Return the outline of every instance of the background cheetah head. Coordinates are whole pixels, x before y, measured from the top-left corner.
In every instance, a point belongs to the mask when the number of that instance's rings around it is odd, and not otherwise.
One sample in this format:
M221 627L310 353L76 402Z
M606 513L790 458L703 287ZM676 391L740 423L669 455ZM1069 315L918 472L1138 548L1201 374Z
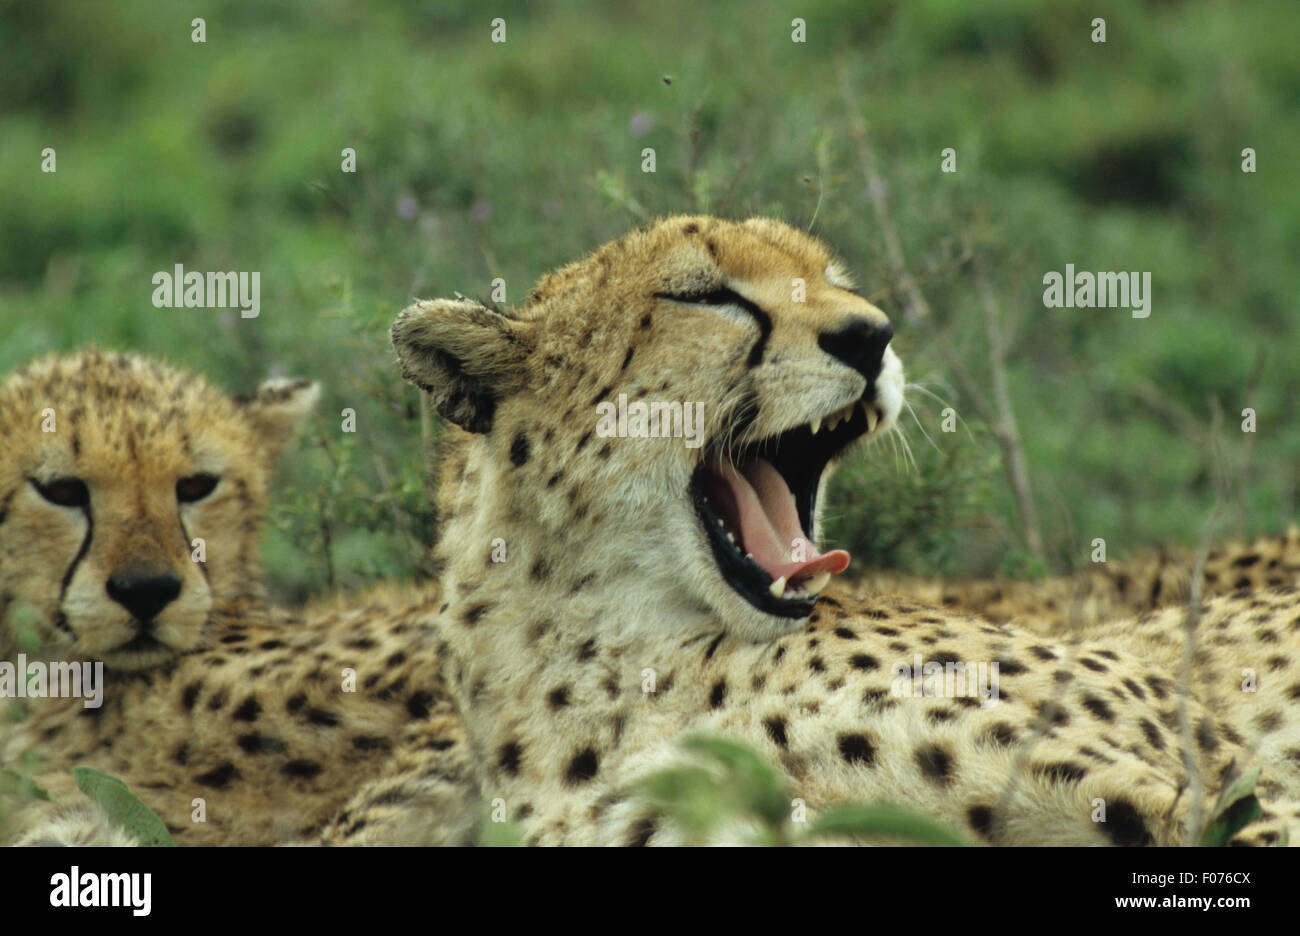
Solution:
M65 656L97 660L123 670L153 666L198 643L210 614L261 594L258 536L272 464L318 392L306 381L268 381L252 399L238 403L191 374L179 372L147 358L93 351L41 359L15 372L0 389L0 559L0 650L14 648L12 629L31 623L40 639L60 646Z
M850 562L844 550L817 551L819 501L829 465L855 441L891 430L902 406L903 374L885 315L859 295L824 244L778 221L755 219L740 223L704 217L671 217L609 243L587 258L543 278L517 313L462 299L420 302L402 312L391 331L404 376L427 391L440 414L471 433L463 476L480 478L481 492L464 496L476 511L491 510L490 500L509 502L508 514L537 524L536 539L563 555L566 542L599 543L610 565L715 614L734 632L765 640L800 626L828 578ZM701 438L688 445L689 425L665 438L639 437L633 406L657 404L702 406ZM616 434L608 423L611 410L621 414Z

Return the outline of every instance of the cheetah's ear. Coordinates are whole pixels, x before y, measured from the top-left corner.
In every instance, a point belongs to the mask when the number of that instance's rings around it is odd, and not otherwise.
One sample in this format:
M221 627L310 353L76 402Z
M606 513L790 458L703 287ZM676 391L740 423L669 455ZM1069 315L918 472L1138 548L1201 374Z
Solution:
M401 312L391 329L392 340L405 377L430 395L430 402L443 417L471 432L490 433L497 402L525 387L525 363L533 345L530 324L468 299L419 301Z
M238 401L251 422L258 439L258 450L266 454L269 462L274 462L292 438L296 429L317 402L320 390L319 385L306 379L271 378L263 382L254 395Z

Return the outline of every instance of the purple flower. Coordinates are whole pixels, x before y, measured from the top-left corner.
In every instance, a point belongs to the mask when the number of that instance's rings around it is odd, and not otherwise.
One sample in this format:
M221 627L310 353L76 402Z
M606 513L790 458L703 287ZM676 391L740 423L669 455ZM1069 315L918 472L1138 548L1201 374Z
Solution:
M647 111L638 111L632 115L628 127L630 134L636 137L642 136L654 128L655 124L655 120L653 115Z

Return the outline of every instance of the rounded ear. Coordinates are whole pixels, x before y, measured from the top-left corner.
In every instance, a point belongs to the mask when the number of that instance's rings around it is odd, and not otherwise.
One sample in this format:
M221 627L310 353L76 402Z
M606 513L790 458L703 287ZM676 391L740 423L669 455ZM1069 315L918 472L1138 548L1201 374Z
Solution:
M446 419L473 433L490 433L497 402L525 387L525 366L533 345L529 324L469 299L420 301L404 310L397 318L390 332L404 377L429 394L434 408Z
M255 395L238 401L249 419L258 438L258 449L266 453L270 463L277 459L292 438L298 426L315 405L320 393L319 385L306 379L272 378L261 383Z

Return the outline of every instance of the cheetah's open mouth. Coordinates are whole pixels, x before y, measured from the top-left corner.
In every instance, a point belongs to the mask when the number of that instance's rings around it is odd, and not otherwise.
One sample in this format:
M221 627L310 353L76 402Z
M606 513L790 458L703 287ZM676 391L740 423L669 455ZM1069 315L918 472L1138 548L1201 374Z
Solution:
M833 574L843 571L851 561L848 552L838 549L819 554L808 531L812 528L820 479L828 463L854 441L875 428L882 416L874 403L858 401L831 416L801 425L732 453L728 460L716 452L708 456L692 478L693 499L722 576L743 597L762 612L799 619L811 613L817 596Z

